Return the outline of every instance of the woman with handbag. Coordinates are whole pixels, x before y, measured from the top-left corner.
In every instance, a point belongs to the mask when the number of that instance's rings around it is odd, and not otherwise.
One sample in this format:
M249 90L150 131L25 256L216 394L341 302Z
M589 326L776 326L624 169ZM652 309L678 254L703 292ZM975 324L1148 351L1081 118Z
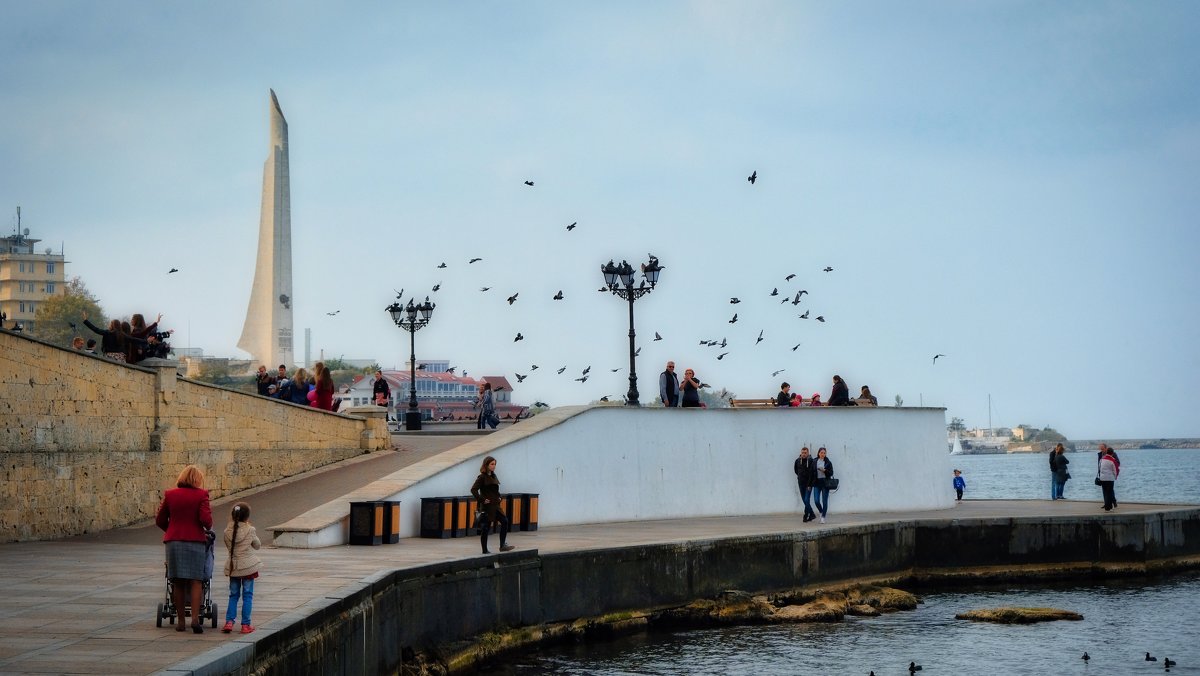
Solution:
M1097 482L1102 488L1104 503L1103 507L1104 511L1110 511L1117 506L1114 487L1119 474L1119 465L1115 459L1115 455L1111 448L1106 447L1098 464Z
M510 521L501 508L500 483L495 473L496 461L494 457L488 455L483 461L479 474L470 491L477 502L477 509L481 514L477 521L481 534L482 554L489 554L487 542L493 524L499 524L500 552L512 551L515 547L505 543L510 526Z
M834 472L833 464L827 456L827 450L823 446L818 449L816 464L816 478L814 486L814 499L816 507L820 514L820 523L824 524L826 520L830 490L833 488Z
M479 385L479 394L476 405L480 410L477 422L477 429L484 429L485 425L489 426L492 430L497 428L499 421L495 413L492 390L491 384L485 381Z

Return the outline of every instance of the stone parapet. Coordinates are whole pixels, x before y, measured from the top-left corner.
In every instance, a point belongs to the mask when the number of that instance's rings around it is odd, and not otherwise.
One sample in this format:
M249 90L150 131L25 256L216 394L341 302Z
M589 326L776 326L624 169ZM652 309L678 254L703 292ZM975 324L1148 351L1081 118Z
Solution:
M175 361L147 360L134 367L0 330L0 502L0 542L54 538L119 527L153 516L164 490L173 486L178 472L189 463L204 468L208 490L214 499L364 453L391 447L385 419L371 411L336 414L177 377Z

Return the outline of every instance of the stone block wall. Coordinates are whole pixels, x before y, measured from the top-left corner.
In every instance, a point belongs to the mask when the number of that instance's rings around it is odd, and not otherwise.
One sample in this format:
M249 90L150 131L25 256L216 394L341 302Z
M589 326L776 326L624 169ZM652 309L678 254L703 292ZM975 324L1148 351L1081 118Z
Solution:
M174 363L148 360L149 367L123 365L0 330L0 542L57 538L122 526L152 517L164 490L173 486L179 471L189 463L203 467L213 499L391 445L382 410L354 410L352 416L329 413L176 377Z

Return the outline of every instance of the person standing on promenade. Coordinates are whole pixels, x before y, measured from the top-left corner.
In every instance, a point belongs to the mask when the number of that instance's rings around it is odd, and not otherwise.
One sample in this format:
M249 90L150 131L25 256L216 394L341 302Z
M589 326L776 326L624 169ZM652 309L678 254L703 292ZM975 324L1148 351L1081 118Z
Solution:
M818 451L815 466L815 480L814 484L816 508L820 513L820 523L825 524L828 508L830 491L827 481L834 478L834 470L832 462L828 459L826 447L821 446Z
M1054 450L1055 457L1053 461L1054 463L1054 499L1064 499L1064 493L1065 485L1070 476L1068 469L1070 461L1065 455L1065 448L1062 443L1058 443Z
M829 406L850 406L851 404L848 393L848 386L839 375L833 375L833 387L829 398L826 405Z
M156 525L164 531L163 541L166 549L167 576L172 582L172 599L177 615L176 631L185 632L185 581L190 588L192 631L197 634L203 633L202 607L204 602L201 583L206 579L205 568L207 557L207 531L213 524L208 491L203 488L204 474L196 465L187 465L177 477L177 488L166 491L155 518Z
M965 481L961 475L961 470L957 469L953 470L954 477L953 482L953 486L956 492L956 501L961 501L966 487Z
M1057 447L1049 452L1050 485L1050 495L1052 500L1057 499L1057 476L1056 472L1057 464Z
M682 407L700 408L699 391L701 383L695 376L693 369L685 369L684 378L679 387L681 394Z
M391 396L390 387L384 378L380 369L375 372L375 380L373 384L373 401L377 406L388 407Z
M240 597L242 610L241 634L253 633L254 628L251 622L255 581L259 576L261 561L258 555L253 551L261 548L261 542L256 533L255 527L249 523L250 509L246 503L237 503L232 509L230 522L225 528L223 537L229 556L224 568L225 575L229 578L229 597L223 633L232 633Z
M792 403L792 397L790 393L790 384L785 381L781 385L774 404L778 407L789 407Z
M498 419L495 413L491 382L480 382L478 396L475 405L479 410L477 422L477 429L484 429L485 425L492 429L496 429L498 425Z
M510 527L510 523L501 506L500 483L495 473L496 461L494 457L488 455L483 461L479 475L470 490L471 494L477 501L477 509L482 515L478 520L481 534L482 554L489 554L487 542L492 526L498 523L500 529L499 533L500 551L505 552L513 550L514 546L505 543Z
M794 462L794 469L804 508L803 523L816 519L816 515L810 503L816 478L816 466L815 459L810 456L809 448L806 446L801 449L799 457Z
M1120 460L1114 449L1113 449L1105 443L1100 443L1097 455L1097 474L1099 474L1100 464L1106 454L1110 454L1116 467L1118 474L1120 469ZM1116 501L1114 496L1113 503L1113 508L1117 507Z
M665 407L671 408L679 406L679 381L678 376L675 372L675 364L673 360L666 363L665 369L660 375L659 381L660 395L660 400Z
M1101 487L1104 499L1103 511L1110 511L1117 506L1114 487L1116 481L1119 474L1119 465L1111 448L1106 447L1099 462L1097 477Z

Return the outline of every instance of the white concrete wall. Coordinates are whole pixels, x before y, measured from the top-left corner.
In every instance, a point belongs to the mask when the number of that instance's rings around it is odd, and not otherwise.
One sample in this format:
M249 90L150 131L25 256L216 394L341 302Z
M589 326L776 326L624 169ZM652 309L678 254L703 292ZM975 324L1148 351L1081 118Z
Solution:
M389 498L402 501L402 537L419 535L420 497L467 495L484 456L496 456L502 492L540 493L539 524L545 526L601 522L797 512L802 509L792 466L801 446L826 446L842 488L831 496L830 517L840 512L876 512L941 509L953 506L952 470L946 447L943 408L810 408L775 410L630 409L622 407L593 407L548 428L505 444L505 430L492 436L496 443L471 444L480 451L446 469L430 474ZM521 425L510 428L515 437Z

